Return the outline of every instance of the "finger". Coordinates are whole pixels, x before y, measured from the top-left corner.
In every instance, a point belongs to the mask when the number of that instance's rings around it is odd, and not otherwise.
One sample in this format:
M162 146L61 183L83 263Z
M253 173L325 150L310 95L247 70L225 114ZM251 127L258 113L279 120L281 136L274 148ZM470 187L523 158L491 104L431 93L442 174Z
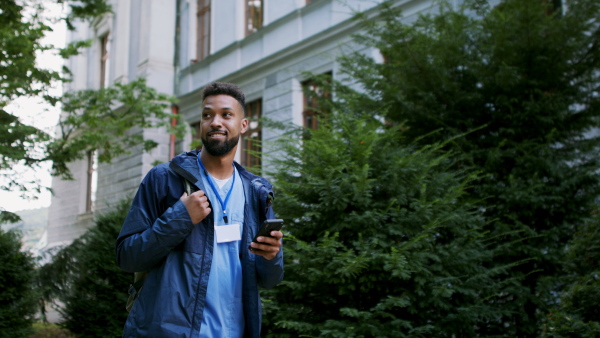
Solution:
M270 235L273 237L277 238L278 240L284 237L283 233L280 231L271 231Z
M257 241L260 243L264 243L270 246L280 246L280 240L279 238L265 237L261 236L257 238Z
M266 252L253 247L249 249L250 252L257 255L264 257L267 253L268 252Z
M187 192L184 192L180 198L180 200L182 200L187 197Z
M198 190L193 193L192 194L193 196L197 196L200 197L205 196L205 195L204 191L200 190Z
M275 248L274 250L272 246L258 244L253 242L251 245L252 249L248 251L250 251L250 252L260 256L268 260L270 260L277 256L279 252L279 248Z
M274 242L276 243L268 242L264 242L258 243L254 242L250 243L250 246L256 249L264 251L279 251L279 248L282 244L277 241Z
M263 254L272 251L272 246L263 244L255 243L257 242L252 242L251 245L252 251L258 254Z
M271 253L257 249L258 248L251 248L253 249L249 250L250 252L260 256L264 257L271 254Z
M200 196L192 194L189 197L196 205L201 206L204 204L208 202L208 200L206 196Z

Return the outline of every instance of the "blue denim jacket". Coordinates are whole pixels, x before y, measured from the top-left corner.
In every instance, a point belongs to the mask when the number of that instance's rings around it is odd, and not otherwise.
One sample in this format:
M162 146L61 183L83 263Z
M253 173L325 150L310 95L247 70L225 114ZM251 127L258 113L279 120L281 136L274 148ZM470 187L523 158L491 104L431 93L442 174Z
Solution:
M184 191L183 175L199 189L204 190L196 159L198 150L176 156L170 165L165 163L154 167L142 181L116 243L116 259L120 268L129 272L149 270L144 286L126 321L123 336L128 337L150 336L155 337L195 337L199 335L213 253L214 230L212 213L198 224L193 225L184 204L179 199ZM242 290L246 337L259 337L261 324L261 304L258 287L270 288L278 284L283 278L283 251L270 261L242 249L241 253L243 282ZM275 218L271 205L273 195L272 188L268 181L250 173L235 162L243 183L246 198L243 229L242 248L247 248L264 219Z

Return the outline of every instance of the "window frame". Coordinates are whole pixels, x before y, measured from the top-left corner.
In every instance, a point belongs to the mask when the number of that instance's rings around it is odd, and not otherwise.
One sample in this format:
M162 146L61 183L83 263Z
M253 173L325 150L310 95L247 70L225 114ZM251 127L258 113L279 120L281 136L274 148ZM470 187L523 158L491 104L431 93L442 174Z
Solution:
M110 33L106 33L100 37L100 88L106 88L108 84L109 80L108 76L110 64L110 48L109 41Z
M245 8L245 22L244 20L245 26L244 28L245 32L245 37L255 32L263 27L264 21L264 0L244 0ZM258 14L257 18L255 10L258 7L249 5L252 2L259 2L260 4Z
M210 18L211 12L211 0L197 0L196 23L196 61L200 61L204 59L210 55L210 47L211 41L210 37L211 33L211 22Z
M199 122L191 123L190 126L192 133L192 143L193 147L195 145L197 150L202 148L202 144L200 134L201 125L201 121L197 121Z
M86 202L85 211L88 213L94 211L95 207L96 196L97 190L97 176L98 172L97 168L98 162L98 155L97 151L93 150L87 152L87 169L86 192Z
M303 112L302 110L303 127L315 130L319 128L319 118L328 113L321 110L318 103L319 96L325 97L329 97L330 93L325 89L322 94L318 94L320 88L318 84L315 80L310 79L301 82L301 86L303 95ZM332 71L324 73L322 74L332 76ZM309 90L314 93L318 95L310 95Z
M260 122L263 112L262 113L263 107L262 98L260 98L246 103L246 117L249 122L247 130L242 136L242 144L240 156L240 162L243 166L252 170L260 171L262 160L261 156L253 153L262 151L262 126ZM256 122L256 126L252 128L253 122ZM252 137L252 135L257 135L256 137Z

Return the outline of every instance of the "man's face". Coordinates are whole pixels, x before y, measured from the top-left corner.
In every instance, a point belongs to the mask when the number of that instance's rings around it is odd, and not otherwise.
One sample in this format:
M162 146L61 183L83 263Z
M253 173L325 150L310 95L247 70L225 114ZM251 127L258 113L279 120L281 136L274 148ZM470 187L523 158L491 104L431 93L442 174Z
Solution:
M248 125L248 121L244 116L243 108L236 99L228 95L207 96L203 102L203 106L200 135L204 149L211 155L216 157L220 157L228 154L237 147L240 135L246 131Z

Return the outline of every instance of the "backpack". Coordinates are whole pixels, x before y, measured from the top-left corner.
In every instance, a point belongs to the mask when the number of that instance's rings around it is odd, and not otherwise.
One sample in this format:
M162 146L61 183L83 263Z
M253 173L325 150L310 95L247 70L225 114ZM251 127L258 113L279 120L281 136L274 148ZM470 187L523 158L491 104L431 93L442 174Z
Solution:
M148 274L148 271L143 271L139 272L134 272L134 281L129 287L128 291L129 297L126 304L126 308L127 312L130 312L141 291L145 280ZM190 196L194 191L192 184L185 177L183 179L185 186L185 192Z

